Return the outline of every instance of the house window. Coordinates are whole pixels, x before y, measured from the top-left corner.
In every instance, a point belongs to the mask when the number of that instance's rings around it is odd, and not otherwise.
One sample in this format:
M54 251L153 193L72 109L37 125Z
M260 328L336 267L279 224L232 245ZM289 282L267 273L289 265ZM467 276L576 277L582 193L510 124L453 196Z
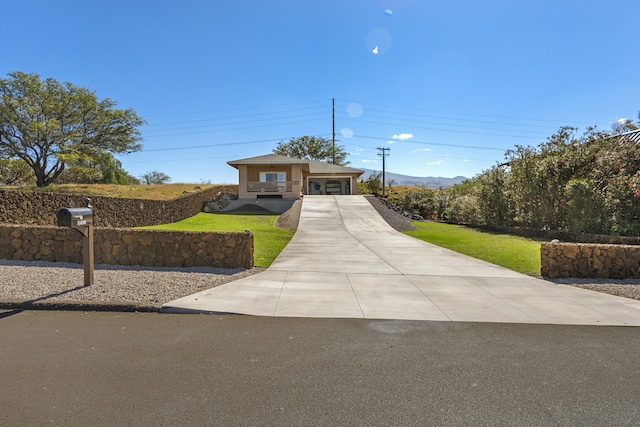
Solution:
M284 183L286 180L286 173L284 172L260 172L260 182L280 182Z
M275 187L275 191L282 193L286 192L287 187L286 184L286 172L260 172L260 182L265 183L272 183Z

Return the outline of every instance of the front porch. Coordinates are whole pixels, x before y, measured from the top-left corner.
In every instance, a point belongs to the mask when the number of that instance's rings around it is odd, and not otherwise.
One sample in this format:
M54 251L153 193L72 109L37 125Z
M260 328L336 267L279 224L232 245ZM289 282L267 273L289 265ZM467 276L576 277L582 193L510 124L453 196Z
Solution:
M283 197L287 193L292 193L293 189L293 181L248 181L246 191L248 193L261 193L256 195L257 198L261 198L260 195L267 196L278 196Z

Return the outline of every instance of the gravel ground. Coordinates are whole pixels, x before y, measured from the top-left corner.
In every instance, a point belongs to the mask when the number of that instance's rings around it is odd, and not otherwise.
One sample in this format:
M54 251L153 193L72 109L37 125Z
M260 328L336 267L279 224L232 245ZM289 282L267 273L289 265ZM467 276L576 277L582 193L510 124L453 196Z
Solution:
M0 260L0 301L13 303L22 302L44 305L55 303L66 303L71 305L82 302L97 305L129 305L147 307L158 307L169 301L230 282L265 270L264 268L242 269L192 268L187 269L173 268L158 268L100 265L95 265L93 286L84 287L84 267L78 264Z
M558 284L566 284L581 288L609 294L622 297L638 300L640 300L640 280L636 279L626 279L622 280L610 279L595 279L573 278L564 278L562 279L545 279L548 281Z
M87 307L94 309L105 309L154 310L166 302L239 279L266 270L258 267L249 270L239 269L193 268L186 269L174 268L157 268L99 265L95 266L94 286L82 287L84 274L82 265L75 264L0 260L0 307L8 308L17 307L49 306L66 308ZM570 285L629 298L640 300L640 280L560 279L555 279L553 283ZM388 208L375 197L367 197L371 204L394 229L401 231L415 229L407 218ZM279 219L278 226L294 229L298 222L301 204L297 204Z
M398 231L405 231L416 230L416 227L412 225L410 219L386 206L378 197L368 196L366 198L376 210L391 227Z

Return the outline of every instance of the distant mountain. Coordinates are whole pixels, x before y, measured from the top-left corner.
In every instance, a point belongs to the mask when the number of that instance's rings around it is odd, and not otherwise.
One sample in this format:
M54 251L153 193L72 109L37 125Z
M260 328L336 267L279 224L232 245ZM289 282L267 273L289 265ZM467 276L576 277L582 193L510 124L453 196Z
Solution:
M416 177L399 174L386 171L385 174L385 179L388 183L390 179L394 181L393 185L406 185L421 186L433 189L448 188L460 183L468 178L461 176L457 176L453 178L437 177ZM362 176L361 174L360 180L365 180L373 174L382 172L368 169L360 169L366 171Z

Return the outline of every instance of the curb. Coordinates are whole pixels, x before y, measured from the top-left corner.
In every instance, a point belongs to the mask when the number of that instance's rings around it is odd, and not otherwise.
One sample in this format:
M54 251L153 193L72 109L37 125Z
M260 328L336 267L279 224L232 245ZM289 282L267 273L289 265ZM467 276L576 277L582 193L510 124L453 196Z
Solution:
M0 301L0 310L42 310L75 311L117 312L160 312L161 306L145 305L140 305L132 303L84 302L77 301L59 302L43 302L21 301Z

